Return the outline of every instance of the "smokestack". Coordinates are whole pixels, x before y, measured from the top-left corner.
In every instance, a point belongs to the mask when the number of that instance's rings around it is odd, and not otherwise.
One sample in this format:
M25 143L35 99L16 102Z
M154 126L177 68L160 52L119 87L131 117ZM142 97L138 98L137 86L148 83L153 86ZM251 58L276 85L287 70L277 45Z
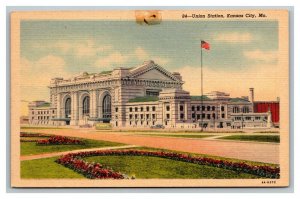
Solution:
M254 88L249 88L249 101L253 103L254 101Z

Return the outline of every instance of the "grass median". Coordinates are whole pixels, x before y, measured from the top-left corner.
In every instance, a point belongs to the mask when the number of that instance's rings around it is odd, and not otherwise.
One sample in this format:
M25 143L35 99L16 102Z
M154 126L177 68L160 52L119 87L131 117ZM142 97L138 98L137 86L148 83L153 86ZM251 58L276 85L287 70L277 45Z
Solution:
M84 144L68 145L37 145L36 142L21 142L20 146L21 150L21 155L32 155L48 153L58 152L76 150L81 149L98 148L105 147L122 146L126 144L111 142L108 141L94 140L89 139L75 138L84 142ZM21 139L26 141L31 139L35 140L39 140L42 138L40 137L21 137Z
M279 143L280 141L280 136L278 135L233 135L229 136L226 136L218 138L219 139L232 140L245 141L262 142L266 142Z

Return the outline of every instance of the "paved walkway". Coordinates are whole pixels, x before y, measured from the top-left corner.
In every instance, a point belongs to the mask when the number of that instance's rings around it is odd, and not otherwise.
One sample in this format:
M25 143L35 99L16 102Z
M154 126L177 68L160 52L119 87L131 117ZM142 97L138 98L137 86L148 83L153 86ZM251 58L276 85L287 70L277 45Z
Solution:
M130 134L126 134L109 132L95 132L95 130L85 129L22 129L22 132L37 132L51 134L77 137L98 140L102 140L122 143L141 146L174 150L193 153L205 154L224 157L245 160L269 163L279 164L279 144L277 143L242 142L236 141L231 141L200 139L188 139L177 137L164 137L146 136Z
M128 148L139 147L135 145L125 145L125 146L107 147L97 148L81 149L68 151L58 152L42 154L32 155L21 156L20 159L21 161L26 160L31 160L44 158L48 158L57 156L61 156L70 153L84 152L100 150L120 149Z

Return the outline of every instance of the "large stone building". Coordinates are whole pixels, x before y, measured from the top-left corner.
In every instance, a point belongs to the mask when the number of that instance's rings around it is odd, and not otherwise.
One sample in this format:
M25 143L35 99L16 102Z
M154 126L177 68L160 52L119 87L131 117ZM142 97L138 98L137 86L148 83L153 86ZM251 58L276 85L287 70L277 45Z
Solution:
M272 126L270 110L264 113L254 113L253 108L254 90L250 89L250 97L230 98L229 94L217 91L212 92L202 96L191 96L190 93L182 89L183 81L181 75L176 72L172 73L166 70L152 61L148 61L139 66L131 68L117 68L111 71L90 74L85 72L80 75L70 79L56 78L52 79L49 87L50 91L50 103L42 101L37 101L29 103L29 121L30 125L72 125L79 126L88 124L92 125L103 122L111 123L113 127L139 128L150 127L157 125L169 128L232 128L236 129L245 128L267 128Z

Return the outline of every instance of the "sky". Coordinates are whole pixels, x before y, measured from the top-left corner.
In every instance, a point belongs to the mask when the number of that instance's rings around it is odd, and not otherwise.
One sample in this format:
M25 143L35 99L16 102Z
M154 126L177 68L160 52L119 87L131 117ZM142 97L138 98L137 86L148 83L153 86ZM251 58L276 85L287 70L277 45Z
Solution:
M158 25L140 25L132 21L31 21L21 21L21 84L22 114L26 114L27 101L40 100L49 101L49 91L47 87L52 77L70 77L84 72L99 72L119 67L132 67L140 65L147 60L153 60L159 65L172 72L180 72L185 82L183 88L193 95L200 95L200 62L201 52L200 45L202 39L211 45L210 51L203 50L204 93L217 90L229 93L234 97L247 95L250 87L255 88L255 99L260 100L275 100L278 94L279 75L277 71L280 67L278 63L278 23L274 21L246 21L164 21Z

